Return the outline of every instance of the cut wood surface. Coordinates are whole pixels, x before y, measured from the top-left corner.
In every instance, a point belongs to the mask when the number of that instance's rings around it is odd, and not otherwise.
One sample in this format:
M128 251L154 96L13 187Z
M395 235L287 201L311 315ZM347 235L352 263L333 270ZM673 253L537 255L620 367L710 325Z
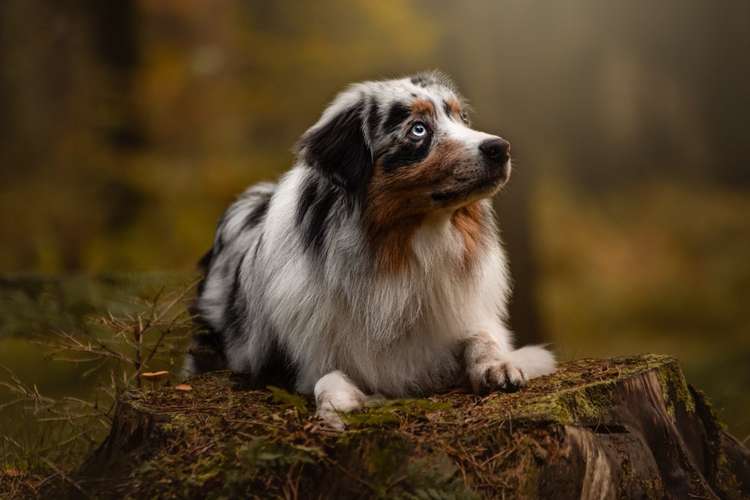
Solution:
M703 395L687 384L675 359L666 356L646 355L637 357L575 361L563 364L555 375L531 381L528 387L514 393L497 393L484 397L458 392L411 400L396 400L345 417L348 427L344 432L332 432L315 419L313 401L278 389L248 390L241 379L222 371L189 379L190 391L167 387L128 392L120 399L111 434L80 470L75 484L94 497L170 498L273 497L300 498L681 498L750 498L750 453L720 425Z

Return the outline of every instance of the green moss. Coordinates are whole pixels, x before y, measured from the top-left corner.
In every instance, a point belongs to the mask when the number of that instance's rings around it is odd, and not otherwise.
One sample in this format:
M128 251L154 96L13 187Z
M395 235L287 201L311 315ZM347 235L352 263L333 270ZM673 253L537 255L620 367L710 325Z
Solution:
M397 426L403 419L414 418L427 418L431 413L450 410L452 406L449 402L434 401L427 399L399 399L385 401L380 404L361 411L342 415L342 419L348 427L355 429L374 426L378 427Z
M611 406L612 400L611 392L612 386L606 383L598 383L580 388L564 391L537 399L529 402L517 412L515 416L525 418L544 419L567 425L579 422L595 421L601 418L604 411Z
M375 411L368 411L364 412L357 412L342 415L342 419L349 429L357 429L369 427L382 427L395 426L399 424L400 420L399 416L393 412Z
M535 419L540 417L548 420L563 424L573 423L575 416L564 399L556 395L552 395L531 401L516 413L517 418Z
M549 390L546 394L525 402L515 413L515 417L538 419L542 418L562 424L585 423L589 421L598 421L604 417L606 410L613 405L613 390L623 379L637 376L648 371L658 374L666 401L671 401L672 397L668 393L669 389L676 391L676 396L691 412L695 408L683 376L674 359L668 356L658 355L646 355L637 359L642 362L635 363L626 358L616 358L611 361L612 365L602 370L602 375L614 375L590 382L585 382L589 377L591 367L583 365L578 373L571 374L571 381L578 382L567 389Z
M686 380L676 361L673 358L671 363L663 369L655 372L660 384L664 401L667 402L667 408L673 419L675 415L675 405L680 404L688 413L695 413L695 403L691 394Z
M266 388L270 391L273 402L278 404L283 407L291 407L298 411L300 415L307 415L309 412L307 400L299 395L289 393L289 392L281 388L273 386L269 386Z

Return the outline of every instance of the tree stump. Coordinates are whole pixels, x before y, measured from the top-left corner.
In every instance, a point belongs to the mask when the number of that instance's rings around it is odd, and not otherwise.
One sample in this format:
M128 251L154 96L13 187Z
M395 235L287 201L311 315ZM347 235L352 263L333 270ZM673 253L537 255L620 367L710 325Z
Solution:
M564 363L555 375L534 380L523 390L480 397L459 391L416 400L396 400L345 417L348 429L340 433L329 430L314 418L314 402L278 389L248 390L242 380L222 371L190 379L190 392L170 387L126 393L119 402L111 434L83 466L75 480L81 488L97 497L169 498L270 497L305 498L586 498L750 498L750 452L722 428L702 394L687 384L675 359L664 356L645 356L599 360L587 359Z

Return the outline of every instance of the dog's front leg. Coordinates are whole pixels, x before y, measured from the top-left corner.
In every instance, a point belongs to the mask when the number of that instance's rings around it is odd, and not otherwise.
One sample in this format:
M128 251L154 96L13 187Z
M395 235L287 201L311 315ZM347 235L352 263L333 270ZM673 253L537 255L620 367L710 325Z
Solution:
M525 385L529 379L554 372L556 364L554 357L549 351L540 346L529 346L513 351L509 343L510 333L502 327L497 336L487 332L477 332L468 338L465 345L464 358L468 377L474 392L482 394L499 389L513 391Z
M339 414L349 412L364 407L368 399L366 395L358 388L354 384L343 372L337 370L327 374L318 380L314 388L314 393L316 402L317 414L325 423L338 430L343 430L345 426Z

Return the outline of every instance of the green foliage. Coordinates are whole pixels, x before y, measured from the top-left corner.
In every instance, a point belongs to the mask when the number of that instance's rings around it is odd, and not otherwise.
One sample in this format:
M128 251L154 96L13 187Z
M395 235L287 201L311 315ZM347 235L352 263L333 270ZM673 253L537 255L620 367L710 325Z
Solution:
M150 371L160 369L169 370L176 381L181 366L187 340L192 327L185 305L186 295L193 290L186 277L155 275L135 280L131 277L106 277L94 282L80 278L66 281L16 278L20 285L8 295L5 336L0 337L0 484L6 471L14 472L14 491L34 493L37 485L53 481L68 481L67 477L102 440L110 430L115 402L124 390L131 387L154 388L142 378ZM27 323L31 331L14 331L15 319L36 311L40 323ZM80 301L87 307L64 309L58 301ZM176 290L164 291L168 282L182 283ZM130 295L126 301L122 296L123 288L129 282ZM44 320L53 322L47 331Z
M296 394L292 394L285 390L274 386L267 386L271 394L274 402L285 407L292 407L301 415L306 415L309 413L308 402L302 397Z
M345 423L350 427L356 429L362 427L370 428L381 426L389 426L396 425L405 416L418 416L427 414L438 411L450 409L450 404L444 401L438 402L427 399L400 399L398 400L384 400L377 403L363 411L344 415L343 418Z

